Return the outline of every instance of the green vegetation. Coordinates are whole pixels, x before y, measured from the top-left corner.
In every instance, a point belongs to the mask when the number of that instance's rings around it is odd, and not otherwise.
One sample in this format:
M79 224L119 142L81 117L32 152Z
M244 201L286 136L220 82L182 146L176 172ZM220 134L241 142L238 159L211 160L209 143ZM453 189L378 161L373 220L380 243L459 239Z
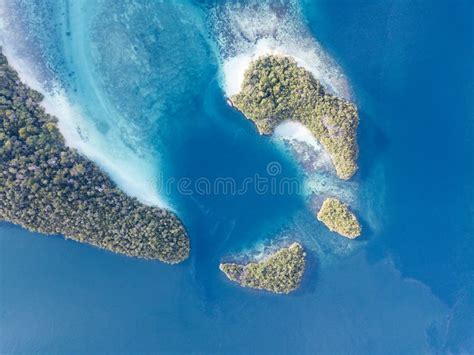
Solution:
M159 260L169 263L177 263L187 258L189 253L189 240L182 224L173 213L159 208L146 206L121 192L101 170L74 150L65 146L63 138L57 128L55 118L47 114L39 104L42 99L41 94L30 89L20 82L18 75L9 65L5 57L0 50L0 218L20 225L31 230L47 234L62 234L69 238L130 256Z
M330 230L338 233L343 236L353 239L357 237L361 234L361 227L355 215L349 210L348 206L337 199L333 198L328 198L324 201L320 210L317 215L318 220L324 223Z
M294 243L288 247L283 248L259 262L244 265L232 263L221 263L219 267L226 275L229 279L238 283L242 286L270 291L276 293L288 293L298 288L300 284L304 271L305 265L305 253L302 246L298 243Z
M276 126L284 120L293 120L298 121L305 125L319 141L330 155L338 175L342 179L350 179L357 169L356 161L358 153L356 134L358 123L358 114L355 105L349 102L328 94L310 72L298 66L294 60L287 57L271 55L259 58L252 62L246 71L242 88L240 93L232 98L234 105L247 117L254 121L261 134L271 134Z

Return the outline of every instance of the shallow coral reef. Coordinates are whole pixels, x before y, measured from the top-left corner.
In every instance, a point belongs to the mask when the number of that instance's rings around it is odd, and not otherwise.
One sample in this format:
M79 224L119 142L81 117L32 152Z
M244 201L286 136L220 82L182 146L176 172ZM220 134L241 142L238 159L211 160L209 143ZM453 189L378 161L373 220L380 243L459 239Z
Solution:
M356 161L358 153L356 134L359 120L357 110L354 104L327 93L318 80L307 70L297 65L295 61L288 57L273 55L268 55L255 59L246 71L240 93L232 97L232 102L245 116L253 121L261 134L271 134L277 125L286 120L293 120L298 121L305 125L321 143L330 156L339 177L346 180L352 177L357 169Z
M30 89L21 82L16 72L9 66L6 57L0 52L0 219L12 222L31 230L47 234L61 234L76 241L88 243L111 251L135 257L160 260L167 263L176 263L188 258L190 246L186 231L179 219L170 211L144 205L134 198L127 196L95 165L76 151L67 147L57 127L55 118L47 114L40 105L42 98L41 94Z

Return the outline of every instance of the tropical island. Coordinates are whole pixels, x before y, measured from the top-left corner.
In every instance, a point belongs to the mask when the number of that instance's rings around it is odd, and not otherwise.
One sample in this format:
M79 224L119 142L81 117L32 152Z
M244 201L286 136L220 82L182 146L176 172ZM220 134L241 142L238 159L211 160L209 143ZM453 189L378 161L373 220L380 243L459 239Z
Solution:
M328 153L335 167L337 175L342 179L346 180L352 177L357 169L356 161L358 153L356 134L359 120L357 110L354 104L332 95L328 94L319 81L307 70L297 65L296 61L288 57L273 55L268 55L255 59L249 66L244 75L244 80L240 92L231 98L234 106L255 123L258 130L261 134L271 134L276 126L286 120L298 121L307 127Z
M270 291L274 293L285 294L289 293L297 289L300 285L305 267L305 258L306 254L300 244L296 242L287 247L284 247L266 257L261 261L244 264L230 263L221 263L219 266L220 270L232 281L237 282L240 286Z
M330 230L350 239L354 239L361 235L361 227L355 215L352 213L347 205L335 198L328 198L323 202L322 206L317 215L317 219L326 225Z
M0 48L0 219L20 225L30 230L46 234L61 234L68 238L129 256L151 259L157 259L167 263L177 263L187 259L190 248L188 236L183 225L174 213L160 208L144 205L136 199L126 195L94 164L75 150L67 147L63 138L57 127L56 118L48 115L40 105L42 98L41 94L29 88L21 82L16 71L10 67Z

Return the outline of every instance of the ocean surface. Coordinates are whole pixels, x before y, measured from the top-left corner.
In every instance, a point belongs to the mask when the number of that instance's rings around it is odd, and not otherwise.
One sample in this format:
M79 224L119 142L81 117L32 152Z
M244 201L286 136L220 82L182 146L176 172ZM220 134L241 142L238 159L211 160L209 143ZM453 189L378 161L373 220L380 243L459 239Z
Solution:
M474 353L474 4L470 0L440 1L377 0L333 1L228 1L0 0L0 42L11 64L19 71L23 80L46 95L44 106L59 118L59 126L68 143L101 166L122 189L143 202L173 209L185 223L191 239L191 254L188 260L176 266L125 257L56 236L46 237L7 223L0 223L0 353L178 353L259 354ZM328 91L356 102L359 109L360 170L350 182L337 180L327 156L302 127L290 124L280 127L274 137L260 137L252 123L226 104L226 97L237 93L245 67L255 55L280 52L294 57L323 83ZM293 240L301 241L308 253L307 270L300 290L285 296L241 288L227 280L217 267L222 260L260 258L266 250ZM328 232L313 216L324 197L334 195L349 203L363 222L363 236L353 242ZM297 184L297 192L279 188L289 181Z

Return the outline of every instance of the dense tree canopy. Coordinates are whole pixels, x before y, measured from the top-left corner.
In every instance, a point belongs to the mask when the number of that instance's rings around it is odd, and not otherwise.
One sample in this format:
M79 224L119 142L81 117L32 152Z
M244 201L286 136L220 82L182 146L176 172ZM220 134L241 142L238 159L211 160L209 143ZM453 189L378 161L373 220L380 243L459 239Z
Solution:
M182 224L172 212L158 208L144 205L134 198L127 196L97 167L90 161L65 145L64 140L57 127L55 118L47 114L40 105L42 95L22 84L17 74L8 64L6 57L0 51L0 219L15 223L34 231L49 234L61 234L66 237L130 256L161 260L168 263L177 263L187 258L189 254L189 240Z
M252 262L244 265L233 263L221 263L220 268L226 275L229 279L238 283L243 287L247 287L265 290L276 293L288 293L297 289L301 282L305 267L305 253L302 246L298 243L294 243L289 246L280 249L259 262Z
M355 215L352 213L347 205L335 198L327 198L323 203L321 208L317 215L318 220L324 223L330 230L338 233L343 236L353 239L359 236L362 230L360 225Z
M234 104L245 116L254 121L261 134L271 134L277 125L286 120L298 121L305 125L319 141L331 157L338 175L341 179L349 179L357 170L356 160L358 153L356 134L358 123L358 113L354 104L329 94L325 90L309 71L301 67L291 58L272 55L267 55L259 58L252 62L246 71L240 93L232 98Z

